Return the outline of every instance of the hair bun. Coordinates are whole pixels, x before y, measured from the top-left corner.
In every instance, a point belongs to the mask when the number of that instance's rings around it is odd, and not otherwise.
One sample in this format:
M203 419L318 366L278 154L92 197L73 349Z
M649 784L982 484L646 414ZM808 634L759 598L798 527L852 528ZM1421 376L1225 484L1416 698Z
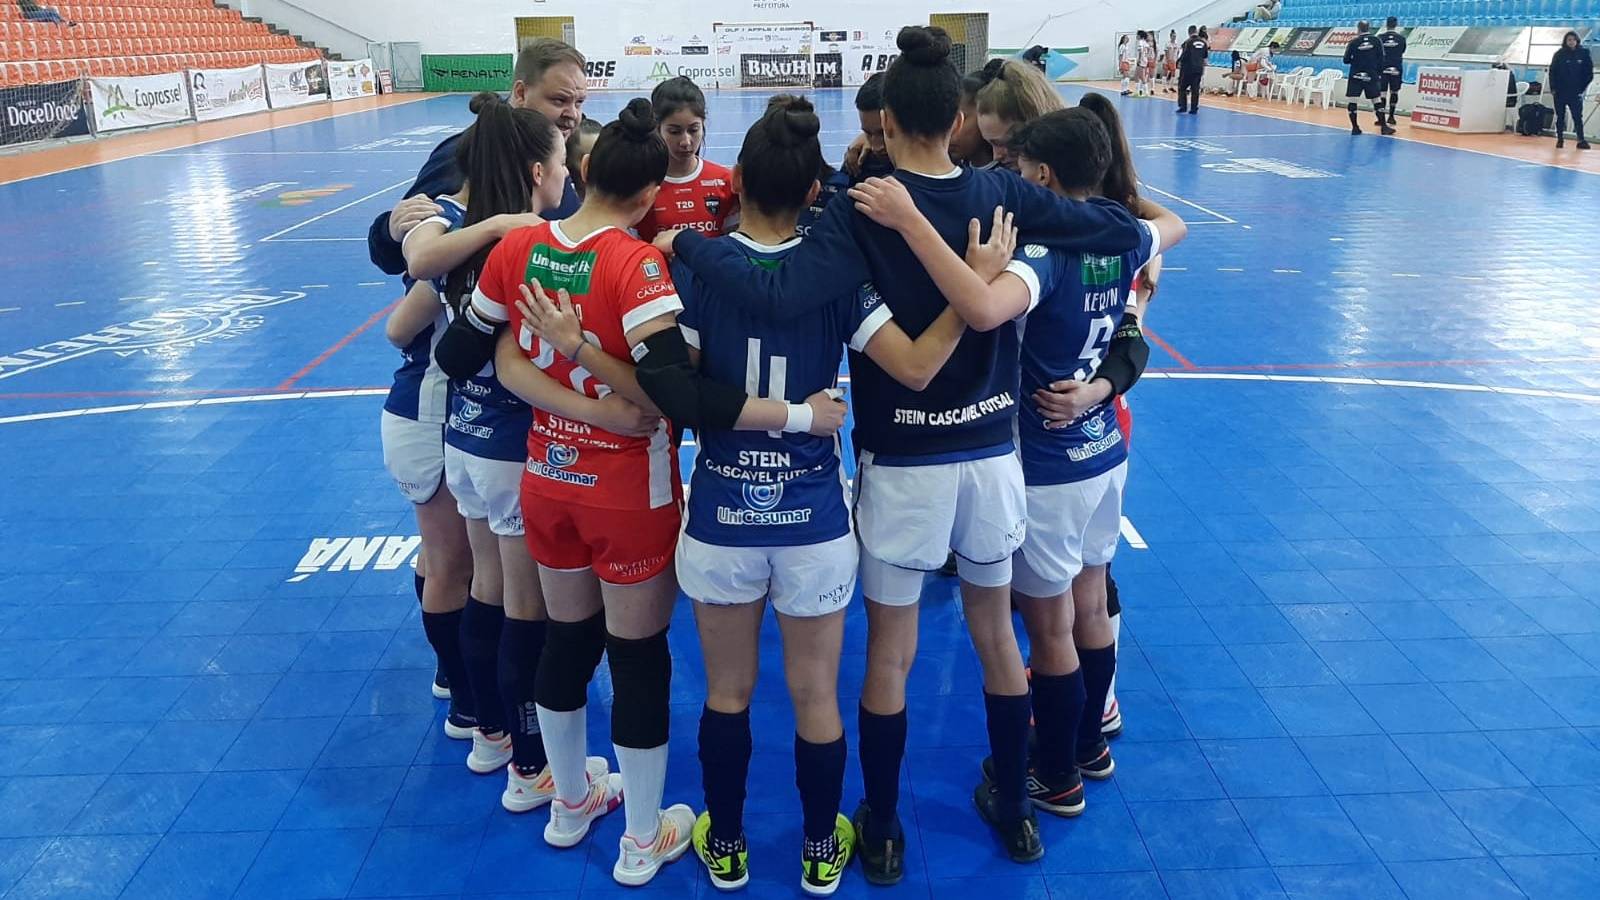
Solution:
M647 140L656 130L657 124L650 99L640 97L630 100L617 116L624 136L633 141L640 142Z
M769 135L776 145L783 147L796 147L816 138L820 131L820 121L811 102L801 97L789 97L774 105L769 112L778 114L770 116Z
M483 91L474 95L469 102L469 109L472 114L477 115L487 108L505 102L499 94L492 91Z
M1003 78L1004 71L1007 60L1003 58L998 57L988 61L981 71L981 77L984 82L987 83L998 78Z
M948 60L952 47L951 39L945 30L936 26L908 26L901 29L897 37L897 45L901 52L901 58L914 65L921 66L933 66L943 64Z

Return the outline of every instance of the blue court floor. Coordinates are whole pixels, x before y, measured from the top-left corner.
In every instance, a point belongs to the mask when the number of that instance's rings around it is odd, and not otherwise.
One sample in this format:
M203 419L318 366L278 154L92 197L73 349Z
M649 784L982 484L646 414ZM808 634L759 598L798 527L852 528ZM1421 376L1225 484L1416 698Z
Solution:
M1162 347L1132 398L1136 422L1125 542L1115 563L1126 607L1118 689L1127 724L1114 781L1092 785L1082 819L1042 819L1049 855L1031 867L1009 864L969 808L984 741L978 672L949 582L929 581L913 692L902 812L911 834L906 884L880 893L850 872L840 896L1207 898L1570 898L1595 895L1600 865L1600 312L1593 300L1600 186L1592 176L1447 149L1214 110L1177 118L1170 102L1122 101L1147 189L1192 222L1149 319ZM444 739L408 564L415 548L413 516L381 468L377 416L396 356L376 326L400 289L366 262L366 223L396 200L434 143L469 120L460 95L306 124L0 186L0 259L9 286L0 307L0 893L9 898L277 898L502 895L612 896L619 815L573 852L543 846L543 813L517 819L498 807L502 778L470 775L461 745ZM773 634L755 709L756 750L748 811L755 896L797 896L799 817L790 757L792 725ZM694 738L704 676L687 608L676 621L671 802L701 803ZM708 155L729 163L762 96L713 97ZM864 657L864 616L852 605L842 680L850 743ZM680 898L711 894L697 863L686 858L639 895ZM855 130L849 94L820 95L833 156ZM626 98L600 94L589 111L604 118ZM609 748L598 707L592 747ZM852 761L845 807L861 795Z

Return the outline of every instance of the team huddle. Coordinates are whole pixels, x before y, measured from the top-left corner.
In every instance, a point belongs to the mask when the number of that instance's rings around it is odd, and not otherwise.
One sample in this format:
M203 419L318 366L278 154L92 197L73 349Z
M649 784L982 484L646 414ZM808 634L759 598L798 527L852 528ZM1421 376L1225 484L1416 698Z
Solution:
M905 873L898 791L907 739L906 679L915 656L923 579L954 555L965 619L981 664L990 756L973 761L975 809L1013 861L1043 857L1035 810L1071 817L1085 812L1083 778L1111 777L1116 629L1107 600L1128 465L1127 395L1149 358L1139 322L1159 282L1160 254L1185 236L1182 220L1140 194L1116 110L1098 94L1071 108L1033 66L1001 60L963 77L942 29L910 26L899 33L900 57L856 96L863 130L838 170L824 161L815 109L801 96L775 96L746 134L732 170L702 158L706 98L688 78L667 80L602 127L583 117L583 57L562 42L537 41L519 54L511 97L475 96L475 123L437 148L407 199L372 225L372 260L409 284L386 329L403 354L381 421L385 465L415 510L423 540L416 583L450 737L470 742L469 770L507 775L501 805L517 814L548 806L547 844L578 846L597 819L621 807L626 821L613 878L637 887L692 848L719 890L745 886L750 864L743 822L761 624L769 602L777 616L795 722L794 761L803 817L801 889L829 896L856 857L868 882L894 885ZM703 812L666 802L672 657L666 632L680 588L692 601L708 683L698 733ZM859 583L867 606L868 644L857 750L866 796L848 819L841 810L847 752L837 686L846 611ZM613 764L586 747L588 687L603 656L611 669ZM847 358L857 478L845 478L841 361ZM686 491L677 459L685 428L699 447ZM1024 664L1012 613L1021 613L1032 653Z

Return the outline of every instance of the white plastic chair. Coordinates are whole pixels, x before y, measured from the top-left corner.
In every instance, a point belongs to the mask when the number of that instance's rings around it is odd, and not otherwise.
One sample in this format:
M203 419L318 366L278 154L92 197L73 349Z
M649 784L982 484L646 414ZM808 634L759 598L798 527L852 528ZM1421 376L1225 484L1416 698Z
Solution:
M1287 102L1292 102L1299 90L1301 84L1311 73L1311 68L1307 66L1300 66L1286 73L1280 72L1274 77L1268 93L1268 99L1272 100L1281 97Z
M1320 73L1313 79L1304 85L1303 89L1305 106L1309 106L1314 98L1321 95L1323 108L1327 109L1332 106L1333 94L1336 85L1341 76L1336 69L1328 69Z

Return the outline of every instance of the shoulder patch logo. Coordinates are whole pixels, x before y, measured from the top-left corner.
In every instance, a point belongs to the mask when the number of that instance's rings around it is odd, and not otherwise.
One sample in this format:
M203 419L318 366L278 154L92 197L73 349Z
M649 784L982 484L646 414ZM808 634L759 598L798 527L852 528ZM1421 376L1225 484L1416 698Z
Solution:
M1027 244L1024 248L1024 255L1030 259L1040 259L1045 257L1049 252L1047 247L1037 244Z
M641 271L645 279L652 282L661 280L662 276L662 271L659 263L653 258L645 258L641 264Z

